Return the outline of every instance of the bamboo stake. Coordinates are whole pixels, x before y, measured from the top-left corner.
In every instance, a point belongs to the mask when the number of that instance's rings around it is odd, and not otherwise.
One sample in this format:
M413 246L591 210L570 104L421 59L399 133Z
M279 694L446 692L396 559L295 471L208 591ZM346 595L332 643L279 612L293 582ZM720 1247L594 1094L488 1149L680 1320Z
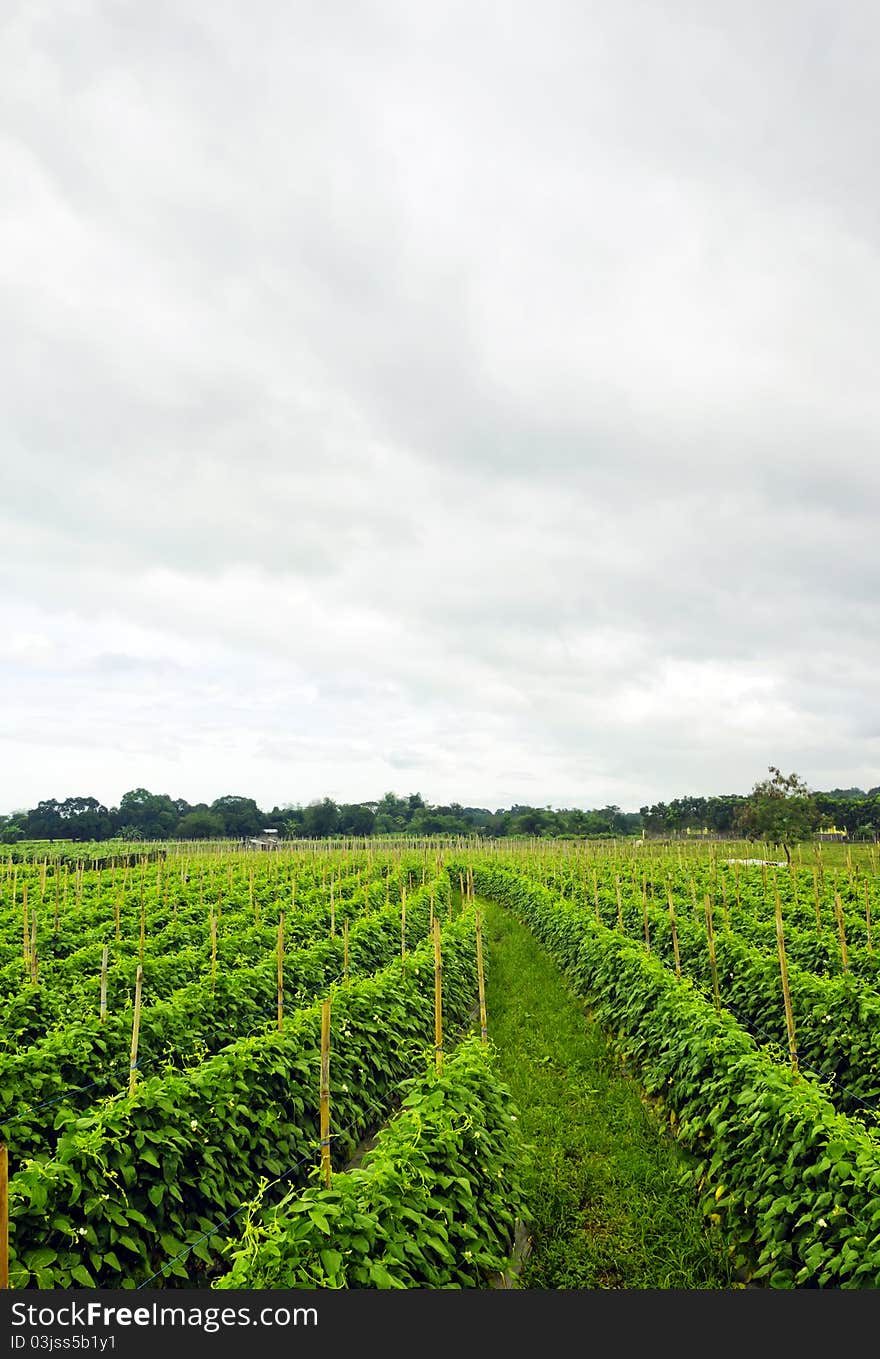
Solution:
M402 970L405 970L406 950L406 885L404 884L401 891L401 952Z
M283 971L284 949L284 915L283 910L280 914L277 937L277 1028L280 1033L283 1028Z
M331 938L335 936L336 931L335 908L334 885L334 879L331 875L330 888L330 932Z
M834 893L835 909L835 913L837 922L840 945L842 968L844 972L848 972L848 957L845 933L844 920L840 895L836 889Z
M713 986L713 991L716 1009L720 1013L721 1009L720 990L718 980L714 939L712 897L707 893L704 899L704 904L710 964Z
M106 1018L107 1008L107 977L109 953L109 946L105 944L102 951L101 975L100 984L100 1020L103 1024Z
M818 869L814 867L813 872L814 896L814 906L817 923L817 934L821 936L822 930L822 923L819 892L819 884Z
M435 918L433 926L435 970L434 1005L435 1027L435 1060L436 1070L438 1074L442 1073L443 1056L442 1049L442 964L439 921Z
M618 927L621 932L625 931L622 912L621 887L619 874L615 874L615 883L617 906L617 917Z
M5 1143L0 1143L0 1290L9 1290L9 1237L8 1188L8 1150Z
M873 954L872 937L872 927L871 908L869 896L869 888L867 878L865 878L864 883L865 910L867 939L867 950L869 954Z
M139 944L139 961L143 963L145 944L145 901L142 893L140 901L140 921Z
M54 881L54 890L53 927L53 933L56 937L58 933L59 917L59 893L60 879L56 868L53 875Z
M592 875L594 902L594 907L596 922L601 924L601 920L599 896L597 871L593 868Z
M674 954L675 972L677 978L681 980L681 967L679 945L677 931L672 885L671 878L667 882L667 897Z
M26 881L23 885L22 911L23 919L23 963L26 976L30 975L30 947L29 924L28 891L28 886Z
M481 1042L483 1047L487 1047L487 1019L482 945L481 912L476 910L476 946L478 981L478 990L480 1017Z
M212 905L210 911L209 922L211 950L211 991L213 995L215 990L217 963L217 920Z
M798 1072L798 1055L796 1045L795 1028L791 1003L784 937L782 910L778 890L775 891L775 912L778 952L784 1002L790 1061L796 1076Z
M330 1156L329 1117L329 1099L330 1093L329 1080L330 1036L330 999L325 999L322 1004L321 1043L320 1112L320 1129L321 1169L325 1187L330 1188L332 1175Z
M349 979L349 922L346 916L343 921L343 978L346 983Z
M642 896L643 924L646 950L650 955L651 949L648 913L648 908L647 885L646 877L643 873L642 880Z
M722 908L725 930L730 931L726 886L726 879L724 874L720 874L721 895L722 903Z
M134 1011L130 1057L129 1090L129 1096L133 1095L135 1091L141 1005L143 973L142 965L138 964L136 980Z
M37 914L36 907L32 908L31 931L30 965L31 979L32 983L36 985L38 981L37 931Z

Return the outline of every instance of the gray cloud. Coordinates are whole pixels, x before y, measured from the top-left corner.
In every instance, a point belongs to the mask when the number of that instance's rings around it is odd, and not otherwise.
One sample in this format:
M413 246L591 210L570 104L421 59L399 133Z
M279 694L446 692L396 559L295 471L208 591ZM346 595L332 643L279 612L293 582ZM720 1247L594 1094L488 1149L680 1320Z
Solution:
M350 5L84 4L15 3L3 18L0 167L7 189L0 255L2 390L0 807L86 790L108 802L140 784L208 800L234 786L268 805L325 795L364 800L400 783L434 801L633 806L687 792L745 791L773 759L822 786L880 783L877 724L880 426L874 359L880 311L874 91L880 22L869 5L719 3L410 6L396 0Z

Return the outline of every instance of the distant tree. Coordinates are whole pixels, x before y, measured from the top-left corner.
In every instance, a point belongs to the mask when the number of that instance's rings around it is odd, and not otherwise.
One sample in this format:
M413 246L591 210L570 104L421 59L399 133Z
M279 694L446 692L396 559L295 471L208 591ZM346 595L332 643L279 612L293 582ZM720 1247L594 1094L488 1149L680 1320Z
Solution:
M412 800L420 795L412 795L408 798L401 798L392 792L387 792L378 803L376 809L375 830L376 834L387 834L402 833L408 829L416 808Z
M224 827L222 819L206 807L196 808L189 812L178 822L175 832L176 839L203 839L218 838L224 835Z
M231 795L226 795L216 799L210 806L210 810L222 820L225 836L242 839L256 835L267 825L264 813L260 811L254 799Z
M56 798L41 800L35 808L30 809L27 813L25 824L27 839L48 839L67 838L69 834L62 817L61 805Z
M776 766L768 766L769 777L755 784L751 793L737 816L737 827L750 839L760 839L781 846L790 862L792 844L809 838L818 818L818 812L814 798L804 781L795 773L785 776Z
M170 838L177 823L189 808L185 804L183 811L167 794L154 794L144 788L136 788L125 793L113 815L120 834L123 826L133 827L139 830L141 839L152 840Z
M142 842L145 838L143 831L138 826L131 824L127 824L120 827L117 832L118 836L123 840L129 842Z
M340 834L355 836L369 836L373 834L375 822L375 812L372 807L365 804L342 804L339 809L338 830Z
M303 835L309 838L325 838L337 833L339 824L339 808L333 799L326 797L320 801L313 801L306 806L303 819Z
M552 822L552 813L545 808L517 804L511 808L512 818L510 834L537 837L549 833Z
M25 838L27 833L25 828L28 813L24 810L19 810L6 815L0 816L0 843L7 844L13 844Z

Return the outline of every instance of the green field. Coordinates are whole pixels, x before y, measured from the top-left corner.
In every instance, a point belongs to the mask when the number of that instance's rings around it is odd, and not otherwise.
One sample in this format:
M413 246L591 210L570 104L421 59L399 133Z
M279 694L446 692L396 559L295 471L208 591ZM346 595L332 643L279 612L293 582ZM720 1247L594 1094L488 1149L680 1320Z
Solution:
M874 1288L880 1281L880 991L874 925L880 911L880 876L873 846L803 845L781 866L765 846L623 841L384 842L288 846L269 854L165 845L163 855L33 856L0 865L0 1140L8 1147L10 1287L734 1288ZM329 1000L329 1049L324 1106L327 1153L322 1162L321 1029ZM480 1039L478 927L485 973L486 1041Z

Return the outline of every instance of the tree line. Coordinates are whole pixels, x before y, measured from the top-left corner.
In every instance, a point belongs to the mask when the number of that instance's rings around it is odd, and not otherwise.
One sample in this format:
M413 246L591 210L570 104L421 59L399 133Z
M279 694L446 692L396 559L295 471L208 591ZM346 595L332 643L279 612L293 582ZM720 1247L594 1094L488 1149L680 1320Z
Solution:
M194 804L139 787L124 794L117 807L107 807L91 796L43 800L33 808L0 816L0 843L15 843L21 840L67 840L89 842L120 838L127 841L228 838L249 839L270 828L283 838L318 838L404 834L412 836L452 835L601 838L643 835L653 838L697 834L792 840L833 827L851 837L880 838L880 787L810 792L796 774L786 776L770 765L770 778L757 783L748 795L689 796L643 806L638 812L623 812L616 804L597 809L557 809L521 804L495 811L459 804L429 805L418 792L403 797L389 791L379 800L341 804L329 797L262 810L252 798L230 795Z
M193 804L139 787L124 794L117 807L108 807L92 797L41 800L36 807L0 817L0 841L13 844L20 840L69 840L87 843L119 838L129 841L226 838L248 839L270 829L285 838L327 838L337 836L411 835L550 836L620 836L640 833L641 817L612 805L599 810L565 810L519 805L494 811L457 804L429 805L418 792L403 797L389 791L379 800L348 804L327 797L307 803L260 808L254 799L228 794L208 803Z

